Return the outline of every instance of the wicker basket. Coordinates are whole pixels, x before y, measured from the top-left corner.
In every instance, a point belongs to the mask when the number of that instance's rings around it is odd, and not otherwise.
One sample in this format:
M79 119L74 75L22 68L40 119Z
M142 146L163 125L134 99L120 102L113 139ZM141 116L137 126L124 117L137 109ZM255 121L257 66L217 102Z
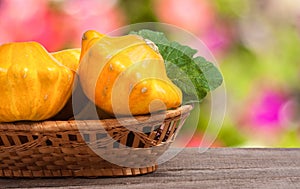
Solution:
M116 119L97 120L65 121L21 122L11 123L0 123L0 177L87 177L110 176L123 176L136 175L154 172L157 168L156 159L166 151L176 136L177 133L193 107L187 104L174 110L170 110L163 114L163 119L161 122L162 114L155 114L149 119L150 116L138 116L134 119L130 118L124 118L120 121ZM118 161L122 165L113 163ZM146 165L141 167L135 165ZM139 124L136 120L140 120ZM100 150L101 154L97 154Z

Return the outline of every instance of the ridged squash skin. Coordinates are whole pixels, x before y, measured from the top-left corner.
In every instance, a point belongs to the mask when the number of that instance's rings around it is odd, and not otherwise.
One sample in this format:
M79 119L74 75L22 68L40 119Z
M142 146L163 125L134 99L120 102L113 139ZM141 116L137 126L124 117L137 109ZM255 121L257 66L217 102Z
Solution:
M54 52L51 53L52 56L61 63L65 66L74 71L75 73L77 70L79 65L79 61L81 52L81 49L79 48L75 48L71 49L65 49L60 51Z
M10 122L27 120L32 121L36 121L45 120L53 116L61 110L71 95L75 72L55 59L43 46L36 42L16 42L1 45L0 50L0 122Z
M80 80L83 90L87 97L99 107L106 112L115 115L138 115L177 107L181 105L182 94L179 88L171 82L167 76L163 58L159 53L154 44L136 35L129 35L117 37L111 37L104 35L92 30L90 30L83 34L81 53L81 59L78 71Z

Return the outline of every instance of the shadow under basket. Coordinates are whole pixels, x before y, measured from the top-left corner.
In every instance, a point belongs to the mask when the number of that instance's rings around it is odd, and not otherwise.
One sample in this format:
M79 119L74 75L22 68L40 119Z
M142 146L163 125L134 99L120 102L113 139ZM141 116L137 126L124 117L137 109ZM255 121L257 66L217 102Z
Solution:
M97 120L44 121L40 122L28 122L0 123L0 177L78 177L123 176L138 175L154 172L157 168L157 159L167 150L174 140L178 132L192 109L191 105L186 105L176 109L154 114L147 116L137 116L133 118L128 118Z

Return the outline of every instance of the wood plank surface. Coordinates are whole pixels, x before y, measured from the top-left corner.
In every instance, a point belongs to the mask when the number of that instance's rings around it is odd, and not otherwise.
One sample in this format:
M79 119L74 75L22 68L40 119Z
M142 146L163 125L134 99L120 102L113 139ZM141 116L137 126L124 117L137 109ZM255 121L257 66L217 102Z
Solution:
M300 149L276 149L264 148L254 149L232 148L212 148L203 153L199 153L199 150L195 148L183 149L177 156L165 163L161 164L156 172L146 175L131 177L109 178L75 178L19 179L0 178L0 188L93 188L122 188L126 189L145 188L199 188L293 188L300 188Z

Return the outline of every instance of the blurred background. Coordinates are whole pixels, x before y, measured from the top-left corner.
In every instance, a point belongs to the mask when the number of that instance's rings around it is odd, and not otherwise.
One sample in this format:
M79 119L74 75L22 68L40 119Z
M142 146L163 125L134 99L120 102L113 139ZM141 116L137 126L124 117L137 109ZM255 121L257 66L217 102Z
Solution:
M204 42L216 58L224 77L227 94L227 108L224 123L212 147L300 147L300 119L299 115L300 107L300 6L300 0L287 0L283 1L273 0L244 0L240 1L230 0L101 0L0 0L0 43L16 41L37 41L44 45L50 52L60 50L65 48L80 47L81 36L83 32L89 29L93 29L103 33L107 33L125 25L142 22L159 22L172 24L191 32ZM199 146L209 120L210 108L209 97L202 102L200 121L193 138L188 142L187 146ZM213 130L207 131L207 135L215 135ZM185 126L185 131L189 126Z

